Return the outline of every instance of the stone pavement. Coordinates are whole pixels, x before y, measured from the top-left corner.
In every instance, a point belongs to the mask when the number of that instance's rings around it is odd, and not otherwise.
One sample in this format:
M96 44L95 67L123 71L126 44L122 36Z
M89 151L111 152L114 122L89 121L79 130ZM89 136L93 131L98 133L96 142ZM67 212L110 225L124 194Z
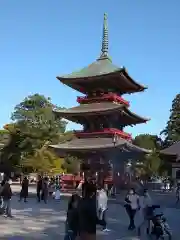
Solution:
M18 199L15 195L12 200L12 204L14 219L7 219L0 215L0 239L7 240L5 239L31 240L29 239L40 240L47 239L49 240L57 238L59 240L63 240L64 236L64 224L66 216L67 202L65 199L58 201L53 200L49 200L48 204L41 203L37 203L35 199L31 198L28 203L19 203ZM107 239L116 240L137 240L136 232L127 232L128 219L122 206L117 204L109 204L108 221L108 226L112 231L106 234L101 232L99 228L97 232L98 234L98 240L109 240ZM176 209L164 209L164 212L173 231L174 235L173 240L178 240L179 238L177 238L179 230L180 214L180 210ZM146 240L145 236L140 240ZM139 217L137 217L137 221L139 221Z

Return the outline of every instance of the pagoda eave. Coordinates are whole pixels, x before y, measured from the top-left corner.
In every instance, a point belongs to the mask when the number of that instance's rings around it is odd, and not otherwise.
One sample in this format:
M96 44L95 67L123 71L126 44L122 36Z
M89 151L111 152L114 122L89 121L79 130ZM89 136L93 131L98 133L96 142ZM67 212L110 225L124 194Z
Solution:
M128 93L132 93L144 91L147 87L140 84L131 78L124 67L117 70L109 73L93 75L92 76L72 77L71 75L63 76L62 77L58 76L56 78L63 83L72 88L82 93L86 94L87 92L87 88L92 90L103 89L105 90L110 88L115 89L121 93L121 94ZM103 81L103 86L102 84Z
M118 149L127 152L129 151L133 151L137 153L147 154L151 153L151 150L149 150L142 148L138 147L127 141L123 139L119 138L115 144L112 142L112 138L91 138L87 139L81 138L83 139L76 139L69 141L68 142L56 145L50 145L49 147L54 149L60 153L64 154L68 152L68 153L72 153L81 151L86 152L99 151L103 150Z
M120 123L124 123L126 125L133 125L142 123L146 123L150 119L144 118L132 112L122 104L118 104L113 102L102 102L100 103L96 103L82 104L76 107L75 107L68 109L54 110L54 113L58 116L77 123L83 123L87 121L87 117L101 116L105 116L114 114L119 115L119 117Z

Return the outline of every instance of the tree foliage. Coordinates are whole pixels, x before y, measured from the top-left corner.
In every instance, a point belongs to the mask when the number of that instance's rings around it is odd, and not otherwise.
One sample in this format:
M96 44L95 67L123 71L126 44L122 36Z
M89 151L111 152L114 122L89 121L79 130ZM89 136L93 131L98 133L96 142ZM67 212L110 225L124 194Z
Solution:
M15 108L12 117L13 123L5 125L5 130L9 132L10 136L8 143L4 148L2 152L1 162L11 165L16 166L20 166L33 169L47 171L47 169L55 168L55 158L51 152L47 148L47 143L57 143L60 139L60 134L63 134L65 132L66 122L61 119L56 117L53 111L57 107L51 103L50 98L46 98L44 95L34 94L26 98L19 104Z
M0 144L6 144L9 140L9 132L7 130L3 129L1 129L0 132Z
M66 156L64 160L64 164L62 165L64 169L65 169L67 173L77 174L80 170L80 159L77 158L72 156Z
M161 164L161 160L159 157L158 151L160 150L162 140L156 135L145 134L141 134L141 135L136 136L133 142L136 145L140 147L152 150L152 153L148 154L149 155L143 156L140 160L141 164L137 166L137 170L141 176L145 174L149 176L156 175L158 174Z
M35 150L34 155L32 155L24 156L24 160L22 157L21 164L21 165L24 170L24 171L28 171L42 173L46 173L50 174L61 173L63 172L62 163L63 165L63 160L57 157L53 152L48 149L49 142L46 142L42 148L38 149Z
M40 139L53 141L54 139L56 140L59 135L59 133L63 133L65 132L66 122L61 119L56 117L53 111L55 107L57 109L58 107L52 104L50 98L46 98L45 96L37 94L33 95L29 96L26 98L19 104L15 107L15 110L12 115L12 119L17 125L21 132L24 132L33 139Z
M166 146L172 145L174 143L178 141L180 141L180 94L177 94L172 103L172 107L170 111L170 115L169 119L165 128L161 133L162 134L165 136L165 142Z

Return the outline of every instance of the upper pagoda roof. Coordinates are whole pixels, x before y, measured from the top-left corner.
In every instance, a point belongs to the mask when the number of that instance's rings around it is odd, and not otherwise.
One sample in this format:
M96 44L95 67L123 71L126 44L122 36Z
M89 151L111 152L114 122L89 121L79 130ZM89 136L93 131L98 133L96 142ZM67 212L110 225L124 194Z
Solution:
M119 67L113 64L111 60L108 55L108 35L107 16L105 13L104 15L103 34L101 54L99 58L94 62L88 66L84 68L79 71L66 75L62 76L57 76L57 78L63 83L83 93L94 90L101 89L109 91L109 89L121 93L130 93L142 91L147 88L146 87L138 83L130 77L125 67Z
M65 143L63 143L56 145L50 145L49 147L56 149L59 153L63 155L67 153L71 153L80 151L84 151L86 152L94 150L108 150L114 148L118 148L128 152L129 151L133 151L137 153L142 153L147 154L151 152L151 150L144 149L134 145L128 141L125 140L121 138L118 138L116 144L113 143L111 138L89 138L85 139L84 138L80 139L74 139Z
M124 104L119 104L112 102L101 102L99 103L94 103L82 104L78 106L68 109L55 110L54 112L60 117L62 117L75 122L82 123L87 120L85 119L89 116L98 115L106 115L111 114L115 112L121 115L121 122L123 122L130 125L133 124L143 123L149 120L150 119L144 118L132 112L127 108L126 108Z

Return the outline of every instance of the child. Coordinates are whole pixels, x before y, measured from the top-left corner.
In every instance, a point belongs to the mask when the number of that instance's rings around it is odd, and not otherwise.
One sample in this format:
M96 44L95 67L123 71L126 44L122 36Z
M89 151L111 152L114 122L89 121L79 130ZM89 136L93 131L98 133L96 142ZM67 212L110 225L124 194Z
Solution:
M68 207L66 223L66 234L64 240L75 240L78 234L79 229L78 218L78 205L80 198L77 194L73 194L69 202Z

